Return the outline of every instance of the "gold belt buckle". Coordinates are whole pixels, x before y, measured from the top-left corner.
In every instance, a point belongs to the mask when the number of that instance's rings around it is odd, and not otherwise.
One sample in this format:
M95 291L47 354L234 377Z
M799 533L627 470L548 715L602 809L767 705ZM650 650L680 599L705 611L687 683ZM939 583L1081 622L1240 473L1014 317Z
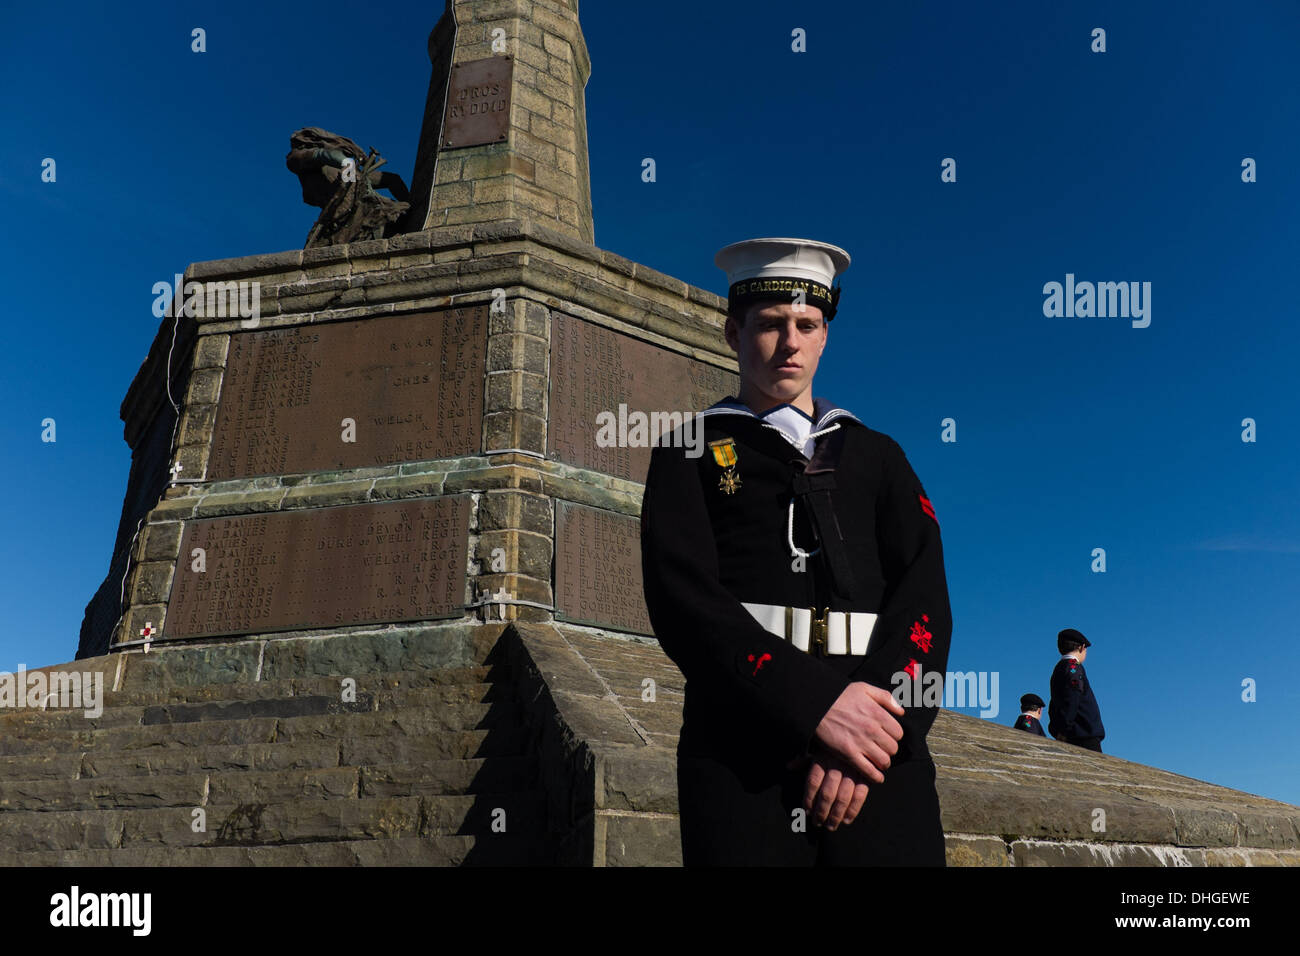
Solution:
M828 647L828 616L829 608L823 608L821 616L817 616L816 608L810 608L811 619L810 630L810 647L816 648L819 656L826 656Z

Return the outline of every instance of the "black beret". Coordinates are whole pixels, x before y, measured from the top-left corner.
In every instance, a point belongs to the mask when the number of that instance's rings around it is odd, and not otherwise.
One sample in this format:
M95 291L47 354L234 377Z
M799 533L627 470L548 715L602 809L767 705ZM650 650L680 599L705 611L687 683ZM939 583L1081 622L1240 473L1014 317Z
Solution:
M1091 643L1082 633L1075 629L1071 628L1061 630L1058 634L1058 650L1063 653L1076 646L1090 647Z

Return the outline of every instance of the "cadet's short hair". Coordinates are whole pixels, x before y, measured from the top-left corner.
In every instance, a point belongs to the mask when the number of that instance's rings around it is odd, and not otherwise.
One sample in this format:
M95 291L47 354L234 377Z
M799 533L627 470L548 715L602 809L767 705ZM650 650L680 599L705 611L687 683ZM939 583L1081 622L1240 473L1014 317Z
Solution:
M749 311L752 307L759 303L751 303L733 308L728 311L728 318L732 319L738 328L743 327Z

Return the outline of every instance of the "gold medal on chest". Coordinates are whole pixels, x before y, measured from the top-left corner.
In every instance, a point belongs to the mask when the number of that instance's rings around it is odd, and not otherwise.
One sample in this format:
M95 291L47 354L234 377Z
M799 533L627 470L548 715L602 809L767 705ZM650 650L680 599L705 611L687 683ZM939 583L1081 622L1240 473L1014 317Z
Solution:
M736 466L738 462L738 456L733 438L726 438L710 442L709 445L716 463L724 469L719 481L719 489L729 495L734 494L741 485L741 479L736 473Z

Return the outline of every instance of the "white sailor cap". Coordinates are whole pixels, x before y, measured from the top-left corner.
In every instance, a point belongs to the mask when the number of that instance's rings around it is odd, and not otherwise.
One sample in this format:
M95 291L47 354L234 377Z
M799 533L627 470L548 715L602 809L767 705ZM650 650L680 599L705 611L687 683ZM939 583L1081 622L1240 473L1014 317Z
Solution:
M715 264L728 275L728 311L759 301L793 301L796 290L804 291L804 301L820 308L828 321L835 316L840 292L838 287L832 288L835 278L850 266L850 256L842 248L823 242L793 238L759 238L727 245L715 255Z

